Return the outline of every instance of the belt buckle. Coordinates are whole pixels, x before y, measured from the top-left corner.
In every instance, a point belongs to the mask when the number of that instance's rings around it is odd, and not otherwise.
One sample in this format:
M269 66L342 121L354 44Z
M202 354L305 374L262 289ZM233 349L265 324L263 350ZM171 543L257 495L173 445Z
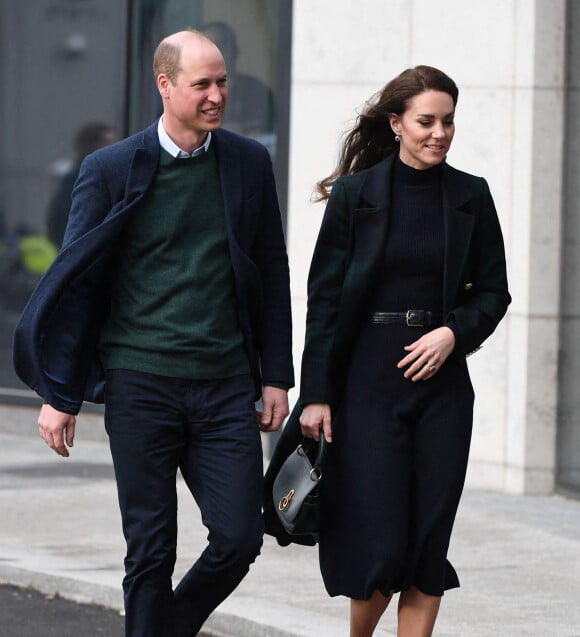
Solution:
M406 325L409 327L422 327L426 325L422 321L416 316L421 314L424 315L424 310L407 310L405 315Z

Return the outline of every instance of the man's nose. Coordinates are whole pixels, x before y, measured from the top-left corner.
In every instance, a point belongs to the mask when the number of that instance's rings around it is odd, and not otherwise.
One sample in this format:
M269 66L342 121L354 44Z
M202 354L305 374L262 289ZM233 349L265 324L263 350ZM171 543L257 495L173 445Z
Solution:
M217 104L221 103L222 99L222 94L220 88L217 84L213 84L209 87L208 94L208 99Z

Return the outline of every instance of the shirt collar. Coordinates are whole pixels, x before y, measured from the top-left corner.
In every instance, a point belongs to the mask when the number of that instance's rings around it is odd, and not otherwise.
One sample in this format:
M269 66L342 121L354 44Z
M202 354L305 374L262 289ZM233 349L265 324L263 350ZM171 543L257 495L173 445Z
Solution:
M204 144L195 150L190 154L178 147L169 136L165 130L163 124L163 119L161 116L158 122L158 136L161 147L173 157L176 158L192 158L207 152L210 144L212 135L210 130L208 133Z

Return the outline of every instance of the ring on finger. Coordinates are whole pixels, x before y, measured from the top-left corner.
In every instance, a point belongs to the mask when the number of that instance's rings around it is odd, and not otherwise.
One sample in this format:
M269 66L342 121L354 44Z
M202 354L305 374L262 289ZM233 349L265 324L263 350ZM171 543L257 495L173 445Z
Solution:
M437 366L435 365L429 365L428 364L427 369L430 374L434 373L437 369Z

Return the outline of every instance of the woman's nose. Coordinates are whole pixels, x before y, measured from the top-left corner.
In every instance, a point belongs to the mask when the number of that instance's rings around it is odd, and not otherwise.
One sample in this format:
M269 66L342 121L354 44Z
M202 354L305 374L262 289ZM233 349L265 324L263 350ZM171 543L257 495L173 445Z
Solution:
M433 137L440 138L444 137L445 135L445 131L443 125L436 125L433 130L432 133Z

